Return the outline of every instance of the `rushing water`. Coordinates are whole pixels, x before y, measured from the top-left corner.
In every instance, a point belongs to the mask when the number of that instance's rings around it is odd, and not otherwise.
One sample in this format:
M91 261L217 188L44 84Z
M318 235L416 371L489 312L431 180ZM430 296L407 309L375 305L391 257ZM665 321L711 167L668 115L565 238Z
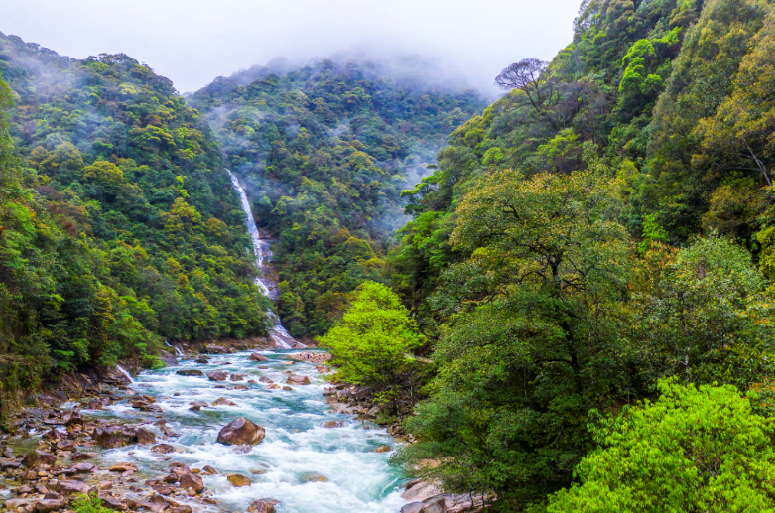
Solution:
M377 447L395 444L386 431L347 416L334 413L325 402L323 394L325 383L313 364L301 362L291 365L286 359L289 351L262 351L269 361L257 362L248 360L249 353L213 356L209 364L182 363L180 367L141 373L131 387L139 393L154 396L163 410L162 417L179 438L166 442L185 452L166 455L153 453L150 446L133 446L102 452L99 457L105 462L132 461L143 471L164 471L169 469L167 458L198 468L208 465L215 467L221 474L209 476L202 474L207 489L214 491L219 504L211 508L218 511L244 511L251 502L265 497L282 501L277 507L278 513L397 513L405 502L400 496L400 486L404 480L399 471L388 463L390 453L374 453ZM246 454L240 454L233 448L215 443L218 431L227 423L240 416L245 416L266 429L266 439ZM161 437L162 431L149 424L158 421L157 414L140 412L126 403L120 403L103 410L84 411L96 416L144 421ZM240 383L248 385L247 391L234 389L234 381L212 382L206 378L176 375L175 370L195 368L205 372L216 369L248 375ZM293 386L293 390L269 389L265 383L248 384L247 380L265 376L285 386L286 370L311 377L312 385ZM203 401L210 404L219 397L227 398L237 405L202 408L199 412L190 410L191 401ZM235 488L227 481L225 473L241 473L253 480L250 486ZM344 421L344 428L323 429L320 424L330 420ZM325 476L326 481L304 482L315 474Z
M267 250L265 243L261 238L246 193L239 183L238 179L231 171L227 170L231 180L234 190L238 192L240 199L241 205L246 216L246 225L252 242L255 258L255 264L259 272L259 276L255 280L256 285L261 290L263 294L271 299L276 300L276 291L272 292L262 279L264 268L264 261ZM279 318L272 312L266 312L269 316L276 324L269 330L269 334L275 343L277 347L287 349L294 347L306 347L305 345L293 339L283 326Z

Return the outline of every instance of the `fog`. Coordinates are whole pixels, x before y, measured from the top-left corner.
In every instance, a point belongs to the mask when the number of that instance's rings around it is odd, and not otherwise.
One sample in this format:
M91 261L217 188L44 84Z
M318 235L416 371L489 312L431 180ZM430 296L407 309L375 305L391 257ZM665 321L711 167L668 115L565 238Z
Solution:
M282 56L296 62L356 50L382 57L406 54L418 54L444 62L446 67L455 68L469 80L471 85L487 93L494 93L493 77L507 64L523 57L551 58L572 40L572 23L581 0L512 1L492 0L398 0L374 2L349 0L271 0L134 0L130 2L108 2L104 0L3 0L0 32L15 35L71 57L81 58L102 53L124 53L146 63L159 73L172 79L180 92L194 91L217 77Z

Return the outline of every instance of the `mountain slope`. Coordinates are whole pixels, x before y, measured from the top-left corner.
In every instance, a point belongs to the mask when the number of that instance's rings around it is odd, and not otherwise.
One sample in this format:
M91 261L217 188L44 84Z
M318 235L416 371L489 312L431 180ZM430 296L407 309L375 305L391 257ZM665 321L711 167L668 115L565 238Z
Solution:
M221 142L229 165L246 181L259 227L278 238L274 248L279 275L279 308L283 321L294 336L322 334L346 302L345 295L365 279L379 279L385 254L392 243L391 230L403 223L401 191L426 173L423 163L431 163L449 132L485 104L475 92L435 86L429 77L436 70L426 69L426 77L416 72L426 64L410 60L399 67L383 62L321 60L299 68L259 67L217 80L192 95L192 104L203 113Z

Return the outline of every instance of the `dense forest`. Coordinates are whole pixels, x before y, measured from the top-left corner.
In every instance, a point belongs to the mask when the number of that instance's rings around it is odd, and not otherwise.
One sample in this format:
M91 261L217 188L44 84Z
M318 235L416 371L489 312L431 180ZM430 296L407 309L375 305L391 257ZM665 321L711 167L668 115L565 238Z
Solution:
M772 175L775 162L775 4L752 0L587 0L580 8L573 42L550 62L527 58L511 64L495 79L507 94L453 132L438 157L439 169L405 194L412 219L401 230L401 243L386 258L384 278L414 311L421 330L433 341L436 374L425 389L428 397L403 424L418 440L400 456L410 469L442 483L447 491L474 495L505 511L773 511L771 398L775 340L773 328L774 234Z
M320 336L340 314L348 294L366 279L380 280L386 252L392 245L394 230L405 222L401 192L429 174L425 165L435 163L435 155L453 130L487 105L475 91L438 85L440 72L416 57L395 61L319 60L298 69L290 69L281 61L239 72L228 78L221 77L192 95L191 103L203 114L221 143L228 165L246 181L252 194L253 210L258 226L277 239L274 248L279 284L279 311L286 327L295 336Z
M265 333L267 302L252 283L256 271L249 253L243 215L222 164L219 146L197 112L187 106L168 80L126 55L107 55L81 60L70 59L16 38L0 35L0 71L3 115L0 208L0 324L3 358L2 364L3 410L19 390L33 389L40 381L85 364L115 364L119 358L138 358L146 366L160 365L157 355L164 341L248 336Z
M163 341L238 338L265 332L270 302L257 292L243 216L225 170L233 170L246 185L258 226L274 241L279 315L294 336L316 337L331 350L339 378L362 385L411 437L394 461L450 493L465 494L496 512L625 511L672 512L775 511L775 296L775 4L768 0L584 0L574 25L574 40L549 62L519 55L494 79L505 93L490 106L474 91L448 86L423 61L318 60L296 68L279 61L220 78L185 98L147 66L121 54L71 60L14 37L0 37L0 311L2 410L25 391L70 369L134 357L153 367Z

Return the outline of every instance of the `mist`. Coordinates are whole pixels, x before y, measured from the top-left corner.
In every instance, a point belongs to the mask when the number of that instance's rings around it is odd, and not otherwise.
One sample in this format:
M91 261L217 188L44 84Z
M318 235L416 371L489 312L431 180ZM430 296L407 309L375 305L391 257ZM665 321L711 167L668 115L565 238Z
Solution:
M4 6L0 31L37 43L69 57L81 58L102 53L124 53L146 63L158 73L172 79L180 92L192 92L216 78L282 57L298 63L343 53L382 58L417 54L432 60L452 77L464 77L468 84L489 96L497 94L492 78L506 65L524 57L550 58L572 41L572 24L581 0L554 0L542 2L486 0L479 1L441 0L377 2L292 0L282 3L277 2L238 0L205 1L143 0L121 3L98 0L15 0Z

